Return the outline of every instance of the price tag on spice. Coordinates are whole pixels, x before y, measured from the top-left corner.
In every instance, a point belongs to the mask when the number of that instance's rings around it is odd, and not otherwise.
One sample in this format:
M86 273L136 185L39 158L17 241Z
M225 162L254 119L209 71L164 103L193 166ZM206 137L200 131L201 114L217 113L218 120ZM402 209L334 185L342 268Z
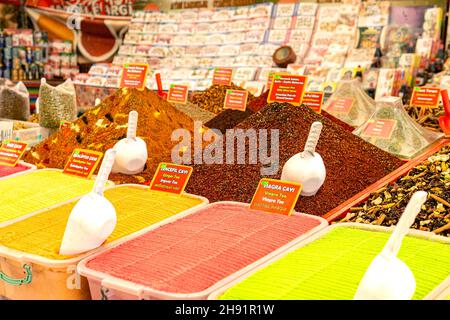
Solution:
M93 151L84 149L75 149L72 154L65 166L63 172L64 173L82 177L89 179L92 175L97 167L103 155L102 152Z
M228 89L230 90L227 90L224 102L224 109L228 109L244 111L246 110L247 101L248 97L248 91L244 90L234 90Z
M22 142L5 140L2 144L0 148L0 165L5 166L15 167L19 161L25 151L27 144Z
M282 75L288 75L291 73L287 72L278 72L271 71L268 75L266 87L266 90L270 90L273 81L273 77L275 74Z
M396 124L396 120L386 119L380 119L378 120L369 120L365 128L364 127L363 135L371 137L387 139L390 139L392 133L395 128Z
M268 103L274 102L287 103L298 106L300 105L302 100L306 85L308 80L306 76L298 75L291 75L275 74L273 77L272 85L271 85L268 98Z
M150 190L162 191L177 194L181 194L184 190L188 182L193 170L192 167L181 165L174 164L170 163L160 163L157 169L152 181L150 185Z
M215 68L214 71L212 83L214 85L231 85L233 73L233 69L231 68Z
M120 84L121 89L125 87L128 88L136 88L140 90L144 89L148 71L149 67L147 64L137 64L139 63L131 64L124 64Z
M259 181L259 183L250 205L250 209L259 210L272 213L276 213L286 215L291 215L301 191L303 185L296 183L279 180L264 178Z
M188 95L188 86L185 85L171 84L169 89L167 101L172 103L181 104L185 104L187 103Z
M326 110L330 112L340 113L344 114L348 114L353 106L354 102L355 101L351 98L342 97L331 100Z
M324 97L324 93L322 92L305 92L304 97L303 95L302 103L314 111L318 113L321 113L322 106Z
M69 128L71 123L71 122L65 120L61 120L60 123L60 129L62 129Z
M415 87L411 98L410 103L411 106L433 107L438 107L441 89L440 88L430 87Z

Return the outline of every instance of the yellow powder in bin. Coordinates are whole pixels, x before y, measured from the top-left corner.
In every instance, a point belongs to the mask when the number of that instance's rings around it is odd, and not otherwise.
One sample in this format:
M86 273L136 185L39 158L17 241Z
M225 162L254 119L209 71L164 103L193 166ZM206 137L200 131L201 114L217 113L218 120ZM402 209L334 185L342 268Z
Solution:
M114 205L117 215L117 224L115 230L105 242L108 243L131 234L202 203L201 199L185 194L181 195L159 192L133 186L114 187L104 192L105 197ZM9 248L50 259L61 260L75 257L58 254L68 218L76 201L46 211L0 229L0 244Z
M83 195L91 191L93 186L94 181L71 175L65 174L60 171L52 170L39 170L0 181L0 223L26 215L36 211L44 209Z

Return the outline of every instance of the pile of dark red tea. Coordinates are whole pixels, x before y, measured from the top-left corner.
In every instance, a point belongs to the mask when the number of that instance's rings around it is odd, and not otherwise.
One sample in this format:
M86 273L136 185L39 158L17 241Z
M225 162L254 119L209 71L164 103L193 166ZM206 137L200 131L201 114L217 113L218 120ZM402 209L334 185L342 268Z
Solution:
M249 150L260 150L261 143L267 142L267 151L265 155L269 160L273 161L272 165L262 163L259 154L257 164L249 164L248 160L249 144L249 139L246 139L246 164L228 164L223 158L223 164L199 164L194 166L194 171L187 188L187 192L205 196L212 202L219 201L233 201L250 202L260 179L264 177L279 179L284 165L289 158L303 150L312 122L319 121L323 123L323 129L316 150L323 158L327 172L325 183L314 197L300 197L295 207L296 211L322 216L359 192L401 166L403 162L397 158L383 151L348 132L339 125L306 107L293 106L288 104L271 103L239 124L233 129L252 129L259 133L261 129L268 129L268 138L259 141ZM270 129L279 129L279 137L279 155L271 153L275 149L271 142ZM261 174L261 168L275 167L278 159L279 165L273 176ZM224 158L226 154L226 143L223 147ZM235 144L235 154L237 149Z

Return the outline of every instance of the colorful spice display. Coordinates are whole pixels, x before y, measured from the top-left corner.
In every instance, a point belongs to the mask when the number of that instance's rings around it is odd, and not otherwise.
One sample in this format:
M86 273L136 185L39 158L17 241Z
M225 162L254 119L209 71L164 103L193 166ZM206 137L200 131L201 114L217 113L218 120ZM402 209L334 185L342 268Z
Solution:
M249 103L248 102L247 109L248 109L254 112L258 112L259 111L267 105L267 101L269 94L269 90L267 90L259 96L254 99Z
M144 171L137 175L111 174L110 179L117 183L143 183L151 179L155 170L160 162L171 162L171 150L177 143L171 141L171 135L174 129L184 128L193 133L194 127L193 120L151 91L146 89L142 91L124 88L116 91L116 93L103 100L100 105L93 109L88 111L71 124L69 128L62 129L42 142L25 154L24 161L35 164L40 167L63 168L69 156L75 148L82 148L104 152L113 146L119 140L126 137L129 111L135 110L139 113L137 135L146 142L149 156Z
M385 245L390 234L385 232L369 231L345 227L340 227L330 231L315 241L293 251L250 276L225 292L219 299L224 300L235 300L244 299L259 300L282 299L303 299L320 300L353 299L358 286L368 267L372 261ZM445 243L407 236L403 241L399 254L399 258L408 265L414 275L416 282L416 288L413 299L422 299L446 279L450 272L450 246Z
M173 104L175 108L183 112L195 121L200 121L203 123L205 123L212 119L216 116L215 114L199 107L191 103L186 104L188 105L177 104Z
M445 147L409 172L408 174L391 184L382 187L370 195L368 200L351 209L346 216L340 222L355 222L387 226L395 225L402 214L410 198L415 191L422 190L429 192L429 197L411 228L413 228L425 231L430 231L440 235L450 237L450 193L448 192L450 184L450 145Z
M316 121L322 122L324 126L316 151L322 156L327 170L327 177L323 186L314 197L300 197L296 207L296 211L319 215L323 215L343 202L402 165L402 161L355 136L330 120L308 108L276 103L272 103L239 124L235 129L279 129L279 171L269 178L280 179L282 168L286 161L295 154L302 151L312 123ZM207 197L211 202L225 200L231 200L245 202L250 202L259 181L263 176L260 169L271 165L263 164L223 164L195 165L193 174L187 188L189 192ZM267 157L273 149L269 138L267 142ZM246 138L246 150L249 151L249 142Z
M254 113L254 112L248 109L246 111L234 110L229 109L223 111L216 116L205 124L206 127L213 129L217 129L224 133L225 133L227 129L231 129Z
M213 85L204 91L196 94L192 96L191 102L204 109L217 114L224 110L223 109L225 98L227 90L246 90L232 83L231 85ZM248 95L247 106L255 98L250 92Z
M19 162L16 166L12 167L6 166L1 166L0 164L0 178L1 178L14 174L22 172L28 170L30 170L30 167L20 163Z
M442 105L436 108L423 107L419 106L414 106L406 105L405 108L411 118L412 118L419 124L428 129L438 132L442 132L442 131L439 125L439 117L444 115L445 113Z
M194 294L199 295L219 281L262 258L268 254L319 226L321 221L310 216L300 215L287 216L267 213L249 209L247 205L236 203L215 203L202 208L188 216L154 230L102 254L87 262L87 268L161 291L167 295L174 294Z

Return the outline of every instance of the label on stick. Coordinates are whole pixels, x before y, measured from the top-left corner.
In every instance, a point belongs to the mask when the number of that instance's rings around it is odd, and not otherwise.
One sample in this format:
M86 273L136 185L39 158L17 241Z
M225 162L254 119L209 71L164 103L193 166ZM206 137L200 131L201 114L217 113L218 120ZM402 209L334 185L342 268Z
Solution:
M150 190L160 191L172 193L177 194L182 194L188 182L193 170L193 168L189 166L180 165L169 163L160 163L157 169L152 181L150 185Z
M167 101L172 103L181 104L185 104L187 103L188 95L188 86L185 85L171 84L169 89Z
M64 168L63 173L69 174L89 179L92 175L97 167L103 155L103 152L94 151L83 149L75 149L69 159Z
M121 78L120 87L122 88L126 87L127 88L135 88L140 90L144 89L148 71L149 67L147 64L140 64L136 63L134 64L129 63L124 64Z
M302 103L314 111L318 113L321 113L322 106L323 102L324 94L323 92L305 92L304 97L303 95Z
M232 80L233 70L232 68L215 68L214 71L212 82L213 85L231 85Z
M410 105L412 106L433 107L437 107L439 103L440 93L441 89L440 88L430 87L415 87L410 101Z
M390 139L392 133L395 128L396 124L396 120L386 119L380 119L376 120L369 120L365 128L364 129L363 134L366 136L373 137L377 138Z
M330 103L326 109L327 111L332 112L346 114L348 114L353 106L354 102L355 101L351 98L342 97L331 100Z
M27 146L27 143L22 142L5 140L2 144L0 148L0 166L6 166L15 167L24 153Z
M250 209L286 215L291 215L301 191L303 185L296 183L279 180L264 178L259 181L259 183L250 205Z
M299 106L301 103L307 82L307 76L297 75L274 74L273 79L268 98L268 103L274 102L287 103L294 105Z
M244 111L246 110L247 101L248 97L248 91L244 90L233 90L229 89L226 93L224 104L224 109L230 109Z

